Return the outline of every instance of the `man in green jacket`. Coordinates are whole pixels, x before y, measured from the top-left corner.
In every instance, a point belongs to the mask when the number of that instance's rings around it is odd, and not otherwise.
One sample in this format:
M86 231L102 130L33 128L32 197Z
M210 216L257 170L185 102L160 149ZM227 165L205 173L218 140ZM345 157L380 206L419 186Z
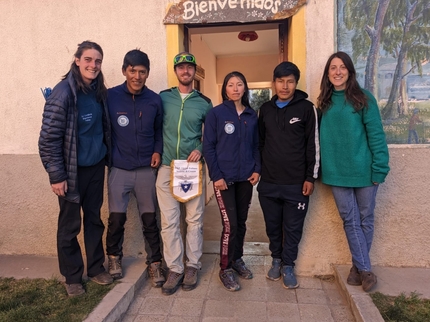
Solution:
M202 194L195 198L184 203L186 211L185 219L187 223L186 244L186 263L183 262L184 254L184 247L180 229L181 203L173 197L170 186L171 182L171 160L186 160L190 162L202 162L202 127L207 113L212 107L211 100L198 91L193 89L193 83L196 71L196 61L194 56L186 51L174 56L174 70L179 82L178 86L165 90L160 93L163 104L164 113L163 120L163 149L162 164L159 170L156 184L157 194L161 215L161 222L164 253L164 258L169 271L166 281L162 288L162 293L166 295L172 295L183 282L182 289L188 291L194 289L197 285L197 272L201 267L200 258L202 254L203 242L203 216L205 201L204 183Z

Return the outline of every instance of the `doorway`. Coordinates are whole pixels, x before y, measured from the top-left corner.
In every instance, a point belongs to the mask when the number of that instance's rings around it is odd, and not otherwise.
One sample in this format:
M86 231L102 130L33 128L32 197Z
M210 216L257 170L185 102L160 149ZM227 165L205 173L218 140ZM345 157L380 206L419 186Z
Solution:
M288 20L276 21L278 22L251 24L233 24L209 26L205 25L184 25L184 47L186 51L190 51L195 57L200 70L197 74L199 89L202 93L210 98L215 106L221 103L221 88L225 75L232 71L236 70L244 74L253 94L258 95L262 93L269 98L272 92L272 83L273 71L278 63L288 59L287 41L286 40ZM221 219L217 203L213 195L213 187L208 176L206 176L206 198L207 202L204 221L204 230L205 252L219 252L219 241L222 229ZM258 253L263 253L268 250L267 244L268 240L265 230L264 218L258 200L258 195L255 187L247 222L247 232L245 239L247 249L259 249ZM239 33L252 31L253 35L257 35L257 39L253 41L239 40Z
M250 89L271 89L273 70L278 63L288 59L287 40L288 19L270 23L246 24L220 24L208 26L204 25L184 25L184 48L195 55L198 65L203 67L205 77L200 79L200 91L212 99L214 106L222 102L220 91L224 76L234 70L242 72L246 78ZM258 38L252 41L240 40L238 36L240 32L253 31Z

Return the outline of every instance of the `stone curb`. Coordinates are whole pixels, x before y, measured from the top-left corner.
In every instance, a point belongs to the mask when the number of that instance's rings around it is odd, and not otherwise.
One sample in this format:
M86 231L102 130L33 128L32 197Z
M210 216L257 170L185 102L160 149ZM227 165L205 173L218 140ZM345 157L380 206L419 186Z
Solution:
M367 293L363 291L361 287L353 286L347 284L346 282L350 267L345 265L333 265L334 270L335 274L335 279L339 286L341 290L346 296L350 307L357 322L385 322L381 315L379 311L374 304L371 298Z
M124 277L103 299L97 306L87 317L83 322L113 322L120 321L123 316L126 312L129 306L134 299L136 293L143 285L147 279L147 267L144 259L140 258L123 258Z

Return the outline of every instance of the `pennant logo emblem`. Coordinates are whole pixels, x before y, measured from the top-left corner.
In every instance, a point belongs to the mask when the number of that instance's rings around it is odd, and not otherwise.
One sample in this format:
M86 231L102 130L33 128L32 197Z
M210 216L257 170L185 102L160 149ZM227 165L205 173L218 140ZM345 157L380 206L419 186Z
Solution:
M190 190L191 190L192 186L192 183L190 182L181 182L180 185L182 190L186 193Z

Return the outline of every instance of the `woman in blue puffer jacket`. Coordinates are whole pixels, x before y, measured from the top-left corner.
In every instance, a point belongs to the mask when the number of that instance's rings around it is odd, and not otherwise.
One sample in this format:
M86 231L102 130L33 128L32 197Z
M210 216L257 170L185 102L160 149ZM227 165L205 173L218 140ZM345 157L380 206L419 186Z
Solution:
M57 235L57 248L60 271L66 280L65 286L69 296L77 296L85 293L82 284L82 278L84 267L81 250L77 238L81 228L81 208L83 212L84 237L87 261L87 275L92 281L103 285L113 283L112 279L103 266L105 259L102 241L104 225L100 217L100 211L103 201L105 166L109 155L111 142L110 131L110 124L106 103L106 88L101 70L103 51L99 45L90 41L85 41L79 44L69 71L46 99L39 141L39 152L43 165L49 176L52 191L57 195L60 208Z

